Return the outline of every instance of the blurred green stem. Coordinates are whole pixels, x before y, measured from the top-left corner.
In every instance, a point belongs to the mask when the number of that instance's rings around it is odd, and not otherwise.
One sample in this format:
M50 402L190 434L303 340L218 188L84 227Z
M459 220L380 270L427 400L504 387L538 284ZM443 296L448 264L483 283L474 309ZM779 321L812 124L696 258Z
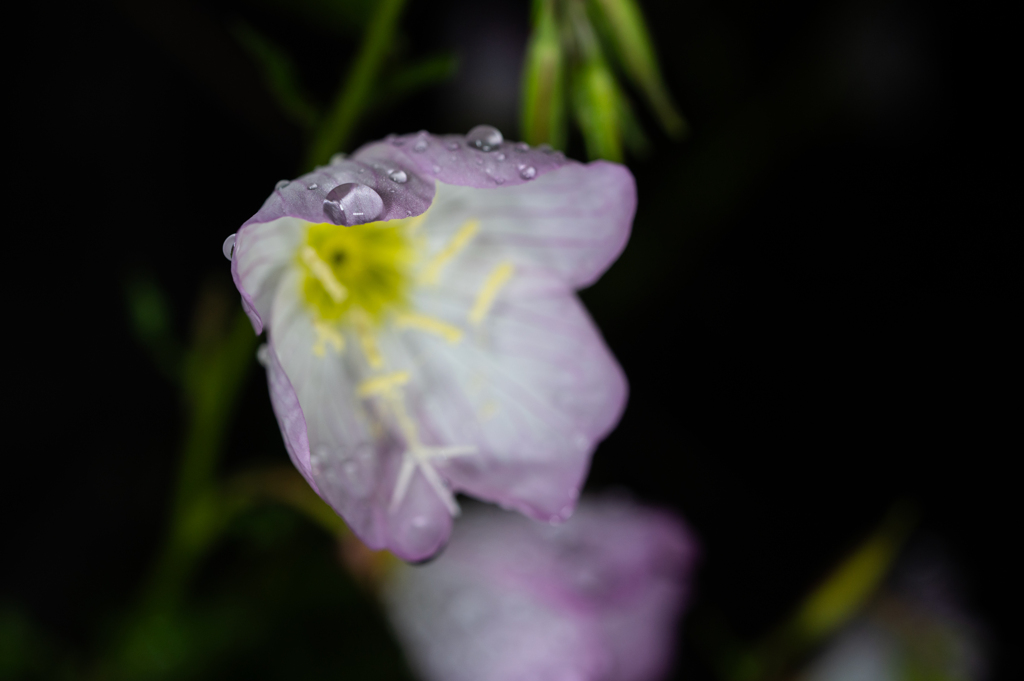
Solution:
M197 561L216 538L233 512L232 504L216 488L215 475L228 425L255 349L256 339L246 315L239 310L231 319L229 328L221 332L215 329L199 328L193 345L185 356L182 383L187 422L171 515L170 532L145 597L148 607L167 605L178 599ZM199 325L218 326L217 319L209 319Z
M396 26L405 0L381 0L367 30L364 41L343 86L312 140L307 158L307 166L327 163L332 154L344 148L362 113L366 110L370 92L374 85L384 59L392 44Z

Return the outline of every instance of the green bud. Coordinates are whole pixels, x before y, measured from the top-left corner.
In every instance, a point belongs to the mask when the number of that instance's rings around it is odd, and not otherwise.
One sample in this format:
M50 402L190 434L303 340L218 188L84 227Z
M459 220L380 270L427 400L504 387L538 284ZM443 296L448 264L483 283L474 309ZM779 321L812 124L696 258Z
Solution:
M564 78L565 62L553 0L539 0L534 7L533 29L526 51L522 87L521 131L525 140L531 144L547 143L556 148L564 148L566 135L566 123Z
M621 115L623 96L611 71L602 58L594 58L585 61L573 75L573 106L575 117L583 135L587 150L588 157L592 159L599 158L619 162L623 159L621 128Z
M611 43L625 73L647 99L666 132L674 137L682 137L687 131L687 123L678 112L662 79L652 41L641 11L635 0L590 0L591 12L605 36Z

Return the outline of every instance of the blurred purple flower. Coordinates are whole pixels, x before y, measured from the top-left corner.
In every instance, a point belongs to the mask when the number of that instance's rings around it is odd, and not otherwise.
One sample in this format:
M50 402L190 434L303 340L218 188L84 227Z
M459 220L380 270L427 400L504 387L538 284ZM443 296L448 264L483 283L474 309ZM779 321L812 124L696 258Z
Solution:
M268 346L260 355L267 368L272 402L292 461L311 485L371 548L387 548L409 561L430 557L447 541L457 507L453 492L462 491L549 522L570 516L593 449L619 419L626 398L626 379L573 291L594 282L624 248L635 209L635 183L627 168L603 161L582 165L552 151L505 142L497 130L481 126L466 136L405 135L373 143L278 188L225 247L244 306L257 332L268 327Z
M539 524L489 507L476 506L458 522L452 542L441 556L426 566L399 566L385 583L383 593L389 615L413 665L427 681L655 681L666 674L671 663L676 621L686 600L697 550L693 537L679 518L619 499L584 500L570 522L555 526Z

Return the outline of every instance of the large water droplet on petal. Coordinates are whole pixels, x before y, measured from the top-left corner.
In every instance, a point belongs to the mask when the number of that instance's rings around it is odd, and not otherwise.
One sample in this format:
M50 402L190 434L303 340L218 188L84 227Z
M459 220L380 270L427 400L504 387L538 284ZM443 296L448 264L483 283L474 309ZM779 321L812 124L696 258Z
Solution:
M470 130L467 136L467 141L475 147L483 151L488 152L498 147L503 141L503 137L501 133L497 128L487 125L479 125Z
M407 174L402 170L394 170L389 173L390 179L395 182L401 184L405 183L407 180Z
M286 187L290 184L290 180L281 180L277 182L275 186L275 190L280 190Z
M223 241L222 251L224 255L228 260L232 260L233 256L236 238L236 234L231 234Z
M527 180L532 179L536 176L536 169L532 166L527 166L520 169L520 177Z
M310 190L314 190L318 188L318 184L314 182L314 183L309 184L307 188Z
M335 165L339 164L347 158L347 154L339 152L334 154L330 157L329 164L331 165Z
M423 139L419 139L413 147L413 151L418 153L422 153L427 149L428 145L427 141Z
M383 202L379 194L368 186L356 183L346 183L333 188L327 195L323 203L323 210L326 216L335 224L350 226L374 221L383 211Z

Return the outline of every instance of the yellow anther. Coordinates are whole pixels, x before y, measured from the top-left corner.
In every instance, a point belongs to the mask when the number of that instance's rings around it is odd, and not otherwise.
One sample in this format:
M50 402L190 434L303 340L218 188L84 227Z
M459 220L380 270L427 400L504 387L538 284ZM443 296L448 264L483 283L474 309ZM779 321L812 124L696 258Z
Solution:
M318 357L324 357L326 354L326 350L328 343L339 355L344 349L345 343L344 338L338 330L330 325L317 320L314 324L314 328L317 334L317 340L312 349L314 354Z
M436 283L438 277L445 264L453 257L466 247L478 230L480 224L478 220L467 220L459 229L452 239L427 265L422 275L422 282L429 284Z
M301 250L300 254L303 262L310 270L313 275L320 283L331 298L336 303L340 303L348 297L348 291L338 280L330 266L320 258L315 249L306 244Z
M457 327L432 317L415 313L408 313L396 315L396 324L400 329L411 328L439 335L452 344L456 344L462 339L463 331Z
M488 276L477 295L475 302L468 316L469 321L474 325L479 325L489 311L500 289L504 286L514 273L514 264L506 261L496 267Z
M364 381L358 386L357 391L358 396L363 398L372 396L389 394L392 389L403 385L407 383L409 379L409 373L404 371L399 371L372 378Z

